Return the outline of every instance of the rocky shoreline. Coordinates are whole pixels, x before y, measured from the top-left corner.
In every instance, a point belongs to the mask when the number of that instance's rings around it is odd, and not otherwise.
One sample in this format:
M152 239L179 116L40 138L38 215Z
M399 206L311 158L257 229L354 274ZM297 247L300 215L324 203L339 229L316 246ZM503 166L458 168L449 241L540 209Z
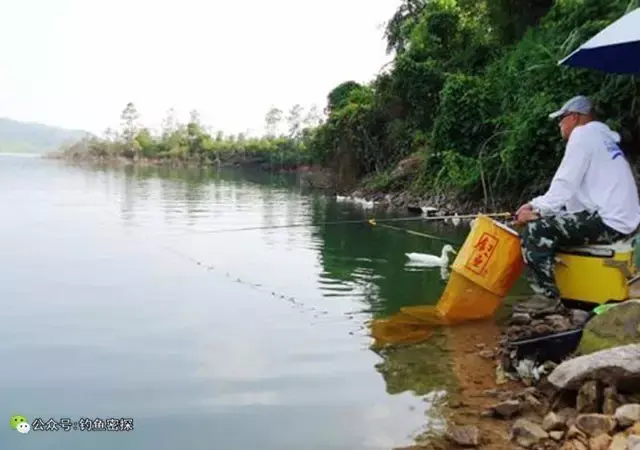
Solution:
M489 364L496 369L492 387L482 393L482 400L473 408L465 407L469 394L449 401L449 426L444 436L421 443L417 448L444 449L471 448L501 449L505 448L543 450L640 450L640 300L627 300L598 315L579 309L545 307L544 302L523 302L517 304L495 342L477 344L476 356L480 365ZM514 345L537 338L542 340L525 352L514 351ZM556 336L573 333L580 336L568 344ZM595 351L591 343L595 334L600 346Z
M508 200L496 201L490 206L481 201L460 200L457 196L444 194L430 195L419 195L406 191L391 193L370 192L360 189L356 189L346 196L356 202L370 202L377 206L389 210L416 213L420 212L426 215L447 216L456 214L463 215L471 215L475 214L509 212L515 210L515 202Z
M331 195L338 195L340 182L336 173L330 169L315 165L301 164L283 167L268 162L261 158L231 158L214 162L203 163L200 159L186 160L171 158L143 158L133 159L120 156L114 157L97 157L76 153L68 155L58 152L54 152L42 156L47 159L61 160L83 166L122 167L129 166L148 167L195 168L205 167L224 168L253 168L276 173L297 173L301 178L302 184L310 188L322 191ZM463 200L452 194L434 194L418 195L407 190L389 193L372 191L361 187L357 187L347 192L344 198L360 204L371 204L377 209L416 213L421 212L428 215L441 215L489 213L511 211L515 202L503 199L490 202Z

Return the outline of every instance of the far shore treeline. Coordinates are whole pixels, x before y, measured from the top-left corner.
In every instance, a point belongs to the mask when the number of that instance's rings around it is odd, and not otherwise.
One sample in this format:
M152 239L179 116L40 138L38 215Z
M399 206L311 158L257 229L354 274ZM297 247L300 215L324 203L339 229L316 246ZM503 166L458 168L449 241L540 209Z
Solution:
M579 94L591 96L602 119L622 134L625 153L636 165L640 140L640 85L630 76L609 75L593 71L559 67L558 61L623 14L638 6L637 0L405 0L388 22L384 34L391 60L367 85L347 80L328 93L326 105L306 111L299 104L287 111L274 108L265 115L267 134L261 137L235 136L205 130L194 111L188 124L176 124L169 114L161 132L156 135L139 126L135 104L128 104L122 114L122 130L106 132L104 137L91 137L64 149L64 157L103 160L113 158L205 164L259 164L266 168L289 169L312 165L333 170L347 189L358 185L379 192L441 193L463 199L499 198L516 200L537 194L546 188L564 150L557 124L546 117L570 97ZM275 132L283 127L286 123L287 133Z

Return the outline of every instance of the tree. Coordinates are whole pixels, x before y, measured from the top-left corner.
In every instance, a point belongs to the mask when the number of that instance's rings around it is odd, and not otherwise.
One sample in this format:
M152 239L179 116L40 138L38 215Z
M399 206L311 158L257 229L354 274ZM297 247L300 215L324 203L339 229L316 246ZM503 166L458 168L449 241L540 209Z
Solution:
M164 140L176 130L176 126L177 122L176 117L176 113L174 108L170 108L167 112L162 124L162 135Z
M117 131L112 128L109 127L104 131L105 139L110 142L116 142L118 138L118 134Z
M322 120L321 113L319 107L314 103L310 108L305 117L303 123L305 126L310 128L319 126Z
M129 102L121 114L121 125L123 129L122 134L124 155L128 157L132 157L133 159L137 159L141 151L140 145L135 139L138 133L139 124L138 123L140 116L135 106L132 102Z
M265 117L267 135L271 137L275 137L277 133L279 124L281 122L283 113L282 110L275 107L271 107L267 113Z
M291 109L287 118L287 121L289 125L289 138L295 138L299 136L301 128L303 109L300 104L295 104Z
M121 114L121 122L123 130L122 135L126 143L131 143L134 139L137 134L138 126L138 121L140 116L135 106L132 102L129 102L124 109Z
M156 151L156 144L150 132L147 128L143 128L137 133L136 140L144 157L151 157L155 155Z
M196 124L200 127L201 127L200 116L199 112L195 109L190 111L190 123L192 123Z

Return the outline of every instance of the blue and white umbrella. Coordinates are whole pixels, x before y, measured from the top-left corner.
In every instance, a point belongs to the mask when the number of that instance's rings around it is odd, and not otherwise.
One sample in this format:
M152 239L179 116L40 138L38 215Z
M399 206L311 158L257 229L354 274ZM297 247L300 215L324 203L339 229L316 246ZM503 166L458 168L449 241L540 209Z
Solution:
M636 8L611 24L561 61L559 65L599 70L605 72L623 74L640 74L640 8Z

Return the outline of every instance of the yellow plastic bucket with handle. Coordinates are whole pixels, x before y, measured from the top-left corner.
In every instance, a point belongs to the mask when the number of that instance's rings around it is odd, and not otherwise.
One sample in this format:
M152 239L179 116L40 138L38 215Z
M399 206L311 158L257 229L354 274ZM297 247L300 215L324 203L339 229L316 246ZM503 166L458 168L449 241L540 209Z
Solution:
M454 272L452 272L445 290L435 308L439 316L443 317L449 323L453 324L470 320L481 319L489 317L493 315L501 303L502 297L476 284L464 276Z
M522 258L519 235L513 230L485 216L479 216L474 222L471 231L452 265L452 271L443 294L435 306L414 306L401 308L401 312L388 319L375 320L372 326L372 334L379 344L419 342L428 338L433 327L455 324L471 320L484 319L494 315L502 300L523 272L525 264Z
M474 222L471 231L452 265L452 272L444 292L436 307L439 313L451 322L485 318L493 315L503 299L523 272L525 265L522 257L520 237L517 232L481 214Z

